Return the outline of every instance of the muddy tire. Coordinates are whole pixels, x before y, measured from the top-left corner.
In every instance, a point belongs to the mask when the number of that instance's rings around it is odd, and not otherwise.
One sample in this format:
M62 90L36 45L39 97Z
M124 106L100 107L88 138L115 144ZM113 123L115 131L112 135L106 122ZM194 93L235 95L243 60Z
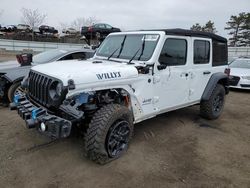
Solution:
M124 106L117 104L110 104L103 107L96 112L93 117L90 123L85 136L85 148L88 158L93 161L99 164L104 164L109 162L120 157L128 148L129 141L131 140L133 133L133 121L132 114L128 108Z
M220 116L222 112L224 107L225 97L225 89L221 84L217 84L217 85L213 91L211 96L210 96L209 100L205 101L202 101L200 105L200 112L201 116L207 119L213 120L211 119L216 119Z
M8 95L8 98L9 102L13 102L14 95L19 87L20 87L21 83L22 82L16 82L14 83L9 87L7 95Z

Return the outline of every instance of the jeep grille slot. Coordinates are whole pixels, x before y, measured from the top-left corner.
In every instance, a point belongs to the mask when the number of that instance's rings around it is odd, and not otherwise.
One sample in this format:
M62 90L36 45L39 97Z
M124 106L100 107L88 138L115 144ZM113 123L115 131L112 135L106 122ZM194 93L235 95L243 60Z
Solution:
M42 105L47 106L48 106L49 102L49 87L53 80L50 78L32 71L31 71L29 75L29 96L34 100Z

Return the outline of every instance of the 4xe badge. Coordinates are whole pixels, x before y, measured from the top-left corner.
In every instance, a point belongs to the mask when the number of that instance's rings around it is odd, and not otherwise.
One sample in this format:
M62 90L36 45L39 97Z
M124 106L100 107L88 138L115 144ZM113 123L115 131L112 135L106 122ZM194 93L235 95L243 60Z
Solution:
M106 73L96 74L96 75L99 80L108 79L118 78L121 77L121 73L119 72L109 72L111 73Z
M150 99L143 99L142 104L143 105L147 105L152 103L152 98L148 98Z

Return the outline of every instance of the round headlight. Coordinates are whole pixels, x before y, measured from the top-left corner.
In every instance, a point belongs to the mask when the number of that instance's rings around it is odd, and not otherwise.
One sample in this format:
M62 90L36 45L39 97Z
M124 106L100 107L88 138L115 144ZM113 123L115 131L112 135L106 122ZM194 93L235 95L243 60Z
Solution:
M63 88L63 84L62 83L58 83L56 87L56 94L59 96L61 96Z
M63 84L57 81L55 81L50 85L49 94L51 99L55 100L59 97L61 97L63 90Z

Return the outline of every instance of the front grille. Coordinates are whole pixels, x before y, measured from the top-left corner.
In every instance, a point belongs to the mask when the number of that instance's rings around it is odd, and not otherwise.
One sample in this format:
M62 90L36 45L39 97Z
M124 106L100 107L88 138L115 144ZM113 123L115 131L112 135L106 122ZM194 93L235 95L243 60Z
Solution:
M44 75L42 75L38 73L31 71L30 70L29 77L29 96L34 100L42 105L47 106L49 105L49 87L50 85L53 81L53 79Z
M240 78L241 77L235 76L230 76L229 79L229 85L233 86L237 86L238 82L239 84Z

